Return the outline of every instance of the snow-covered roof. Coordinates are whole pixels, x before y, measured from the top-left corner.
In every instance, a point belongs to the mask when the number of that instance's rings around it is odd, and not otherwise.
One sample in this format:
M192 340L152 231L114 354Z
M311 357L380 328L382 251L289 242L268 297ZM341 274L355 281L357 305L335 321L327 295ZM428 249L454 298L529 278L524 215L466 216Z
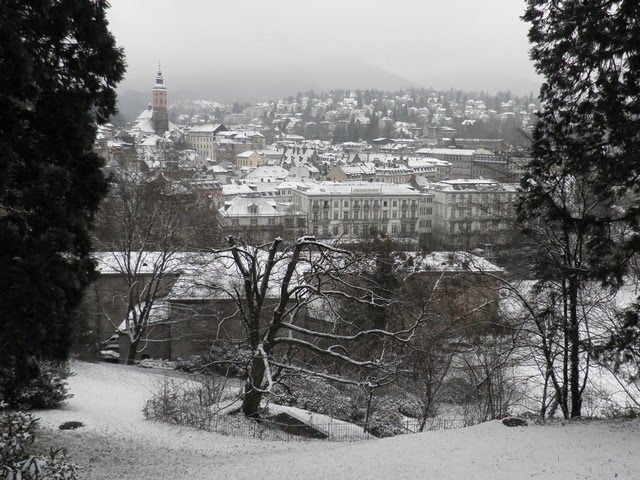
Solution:
M276 189L278 190L289 189L298 189L305 188L313 184L311 183L292 180L285 180L277 185Z
M136 117L135 123L139 123L145 120L150 120L152 117L153 112L152 107L150 104L147 109L143 110L137 118Z
M415 151L416 154L446 155L461 156L473 156L476 150L462 149L436 148L422 148Z
M505 183L501 183L491 179L456 179L452 180L445 180L431 184L432 189L444 192L473 191L498 191L514 193L519 191L519 187L517 184Z
M92 257L96 263L96 268L99 274L119 274L128 270L136 272L139 274L153 274L163 262L164 264L164 271L179 274L184 263L188 261L190 253L177 253L149 252L145 251L141 252L134 251L129 254L121 251L107 251L105 252L94 252Z
M414 195L418 194L417 190L410 185L400 184L391 184L362 182L358 183L336 182L321 182L323 183L312 184L311 188L305 190L305 194L309 196L346 195L352 196L363 195L369 196L406 195Z
M276 203L268 200L259 194L254 193L247 195L240 195L228 202L226 202L224 207L219 209L219 215L223 217L231 217L235 218L242 217L253 217L257 216L261 217L280 216L284 214L278 211Z
M447 167L452 165L451 163L445 160L441 160L433 158L423 157L425 158L418 158L412 157L406 159L407 165L412 168L418 168L430 166L437 167Z
M156 301L149 307L148 320L148 324L151 325L167 322L171 316L171 309L169 305L163 301ZM129 318L134 321L134 312L135 310L135 316L138 317L142 314L143 309L146 305L138 303L134 308L135 309L129 313ZM127 323L124 319L117 329L126 332L127 330Z
M208 254L202 256L185 269L183 273L173 286L167 300L201 300L232 299L235 294L234 287L242 291L243 277L229 251L218 254ZM278 298L280 294L281 280L285 276L288 261L276 261L266 293L267 298ZM293 281L299 283L304 272L308 270L308 263L300 262ZM259 264L259 276L267 264L267 252L260 250L257 254L260 259Z
M222 195L225 196L238 195L243 194L252 193L253 191L248 185L244 184L226 184L222 186Z
M224 125L221 124L203 124L205 125L200 125L192 127L189 132L202 133L212 133L217 132L215 131Z
M223 167L219 165L211 165L207 170L208 173L228 173L228 171Z
M145 134L155 134L155 128L153 123L153 119L151 117L147 118L143 117L140 121L136 120L136 123L133 129L141 132ZM169 131L172 132L178 129L172 122L169 122ZM141 119L142 115L137 118Z
M405 175L409 174L414 173L414 170L404 165L400 164L395 166L388 166L376 167L375 170L376 175Z
M144 139L143 141L139 143L140 146L145 147L155 147L161 139L161 137L157 135L153 134Z
M358 163L360 164L343 165L339 165L337 168L341 169L345 175L357 175L362 174L373 175L375 172L375 165L372 163Z
M420 252L404 252L405 260L397 259L398 267L402 269L408 274L433 271L438 272L472 272L476 273L487 272L495 273L502 272L503 269L495 265L484 258L464 251L438 251L424 254Z
M261 153L257 151L253 150L250 150L243 152L236 155L236 158L248 158L255 154L261 156Z
M288 175L288 171L283 168L276 166L263 165L258 167L246 176L247 179L259 179L263 178L278 179L285 179Z

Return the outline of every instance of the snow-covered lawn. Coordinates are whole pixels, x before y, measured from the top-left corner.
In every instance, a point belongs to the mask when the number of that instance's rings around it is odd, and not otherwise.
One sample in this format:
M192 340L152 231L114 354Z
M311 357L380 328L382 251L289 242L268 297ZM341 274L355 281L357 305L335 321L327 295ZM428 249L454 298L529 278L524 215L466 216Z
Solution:
M521 428L509 428L496 421L462 429L431 432L348 444L317 441L288 443L237 438L145 421L140 411L163 373L118 365L72 362L72 368L77 374L70 379L71 392L75 395L64 409L35 412L41 420L40 448L55 445L67 448L72 459L83 467L83 478L95 480L224 479L389 479L519 479L528 478L551 479L640 479L640 421L586 421ZM73 431L57 430L59 424L69 419L85 422L85 428Z

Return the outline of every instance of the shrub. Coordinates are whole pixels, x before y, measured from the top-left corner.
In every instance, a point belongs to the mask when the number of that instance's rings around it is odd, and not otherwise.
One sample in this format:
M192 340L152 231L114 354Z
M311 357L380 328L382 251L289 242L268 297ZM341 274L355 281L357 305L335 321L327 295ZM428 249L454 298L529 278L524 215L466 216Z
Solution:
M8 403L17 409L22 410L57 408L72 396L68 391L67 380L72 374L67 362L42 361L37 364L37 372L34 379L27 385L19 389L13 388L11 372L0 375L0 393Z
M222 400L226 384L226 379L209 375L201 375L189 380L181 380L165 377L159 381L151 399L147 400L143 409L143 415L148 420L160 421L180 425L184 425L206 429L216 409Z
M37 428L37 421L33 416L20 412L0 411L0 477L4 480L77 480L77 467L69 461L64 450L51 450L48 456L32 455L28 452L28 448L34 441Z
M247 347L241 346L226 342L218 342L212 346L206 355L196 355L187 360L180 359L177 364L176 369L190 373L215 373L226 376L231 376L242 377L246 375L246 367L251 359L252 353Z
M347 422L362 422L366 415L366 401L362 388L349 385L334 385L322 379L313 377L305 378L294 377L287 380L286 385L279 386L278 394L271 399L273 403L295 407L330 416Z
M406 429L402 425L402 417L396 412L385 410L380 410L372 413L369 419L367 431L373 435L380 438L393 436L406 433Z
M292 406L327 415L345 421L364 425L366 417L369 398L367 393L363 388L354 385L332 384L321 378L305 378L295 377L287 381L287 389L283 388L271 401L278 404ZM375 436L383 437L406 433L405 421L399 412L399 404L404 406L403 411L409 410L415 414L418 410L415 400L407 396L397 389L389 388L389 393L382 395L374 395L371 402L367 430Z

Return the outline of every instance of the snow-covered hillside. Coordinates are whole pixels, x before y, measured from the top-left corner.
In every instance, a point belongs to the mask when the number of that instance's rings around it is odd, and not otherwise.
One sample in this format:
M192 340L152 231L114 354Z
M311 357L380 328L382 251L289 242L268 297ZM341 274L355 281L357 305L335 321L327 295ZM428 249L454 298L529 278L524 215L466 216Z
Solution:
M144 420L141 411L161 373L118 365L74 362L71 367L77 374L69 380L74 396L63 410L36 412L43 427L38 445L45 449L49 444L66 447L72 459L83 467L82 478L98 480L143 479L208 479L369 479L520 479L529 478L552 479L640 479L640 421L583 421L552 425L509 428L496 421L458 430L437 431L350 444L317 441L288 443L229 437ZM68 419L85 422L86 427L73 431L58 431L57 426Z

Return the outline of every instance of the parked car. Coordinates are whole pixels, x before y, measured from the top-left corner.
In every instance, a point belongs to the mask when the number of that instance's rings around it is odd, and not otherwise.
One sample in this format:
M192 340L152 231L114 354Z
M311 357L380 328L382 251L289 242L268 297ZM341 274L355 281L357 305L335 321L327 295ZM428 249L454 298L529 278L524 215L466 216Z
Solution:
M119 347L119 334L114 334L108 339L101 343L101 349L99 353L103 361L110 362L118 363L120 358Z

